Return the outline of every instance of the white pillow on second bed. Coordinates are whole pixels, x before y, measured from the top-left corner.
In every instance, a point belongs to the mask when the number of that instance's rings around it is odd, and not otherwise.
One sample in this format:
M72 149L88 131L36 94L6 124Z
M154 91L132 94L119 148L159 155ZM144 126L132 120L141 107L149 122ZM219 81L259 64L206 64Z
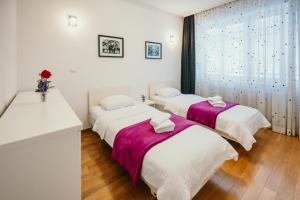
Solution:
M114 110L126 107L133 106L135 103L134 99L131 98L131 97L124 95L111 95L113 96L108 96L102 99L100 102L101 107L105 109L106 110Z
M158 89L156 92L157 95L165 98L169 98L181 95L181 92L178 90L174 88L169 87L165 87L165 88Z

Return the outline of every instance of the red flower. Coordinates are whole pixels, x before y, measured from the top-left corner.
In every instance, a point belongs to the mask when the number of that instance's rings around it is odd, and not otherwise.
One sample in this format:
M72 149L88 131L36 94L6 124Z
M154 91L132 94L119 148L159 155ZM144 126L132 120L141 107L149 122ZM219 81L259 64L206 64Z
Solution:
M43 70L40 74L41 77L47 79L51 77L52 76L51 72L47 70Z

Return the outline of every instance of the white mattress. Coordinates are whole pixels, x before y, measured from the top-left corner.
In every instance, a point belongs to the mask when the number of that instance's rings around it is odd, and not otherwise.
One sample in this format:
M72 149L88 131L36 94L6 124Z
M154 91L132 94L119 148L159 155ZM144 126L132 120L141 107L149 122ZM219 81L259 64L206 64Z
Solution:
M184 130L180 133L161 143L151 148L144 157L141 174L142 178L149 184L154 187L159 200L190 200L223 163L226 159L237 159L238 154L227 141L215 133L198 125L194 125ZM121 129L131 125L148 119L159 111L151 107L140 103L126 108L110 111L106 111L98 106L92 109L97 118L93 128L100 136L103 139L112 147L116 135Z
M252 146L256 141L253 135L261 128L270 127L271 125L265 117L256 109L247 106L237 105L221 113L217 116L216 123L216 130L220 131L224 133L229 136L228 139L233 139L238 142L248 151L252 148ZM161 96L159 100L164 102L164 109L170 112L183 117L186 117L189 108L192 104L207 100L207 99L197 95L182 95L170 98L166 98L163 100Z

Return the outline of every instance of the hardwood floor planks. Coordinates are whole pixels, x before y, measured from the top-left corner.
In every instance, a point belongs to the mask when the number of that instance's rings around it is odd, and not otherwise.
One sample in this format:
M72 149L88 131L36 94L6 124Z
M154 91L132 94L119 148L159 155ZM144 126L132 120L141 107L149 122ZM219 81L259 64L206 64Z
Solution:
M218 199L231 200L245 199L256 200L271 200L275 199L294 200L300 200L300 140L295 137L289 137L275 133L268 129L258 131L255 137L257 141L250 152L246 152L238 143L230 142L239 153L239 159L237 162L233 161L226 161L222 167L216 173L195 196L193 200L214 200ZM82 132L82 170L82 199L89 200L94 200L99 199L104 200L109 199L140 200L138 199L154 200L149 189L143 182L136 188L130 183L130 178L125 170L116 162L111 158L111 148L103 141L101 141L98 135L90 130L86 130Z
M265 187L263 190L261 195L260 196L259 200L275 200L277 193Z
M297 175L298 173L297 178L297 183L295 187L295 190L293 200L300 200L300 170L299 168ZM298 152L300 152L299 150Z
M297 147L297 143L294 141L292 141L289 148L290 151L286 153L290 154L289 155L287 162L283 163L285 165L285 169L283 175L284 179L283 177L278 188L277 196L276 199L293 199L294 193L295 188L297 183L297 176L296 176L299 170L300 166L300 164L299 159L296 158L300 156L294 153L295 152L299 152L299 150Z

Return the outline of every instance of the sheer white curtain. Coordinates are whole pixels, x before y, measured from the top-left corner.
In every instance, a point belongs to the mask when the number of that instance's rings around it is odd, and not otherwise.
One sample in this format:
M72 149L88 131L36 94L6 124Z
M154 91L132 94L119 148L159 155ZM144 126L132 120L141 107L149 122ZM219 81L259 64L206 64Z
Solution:
M225 100L230 100L259 109L272 123L272 127L274 131L290 135L299 135L300 112L300 103L299 42L299 15L299 0L239 0L224 5L195 15L196 65L196 93L203 96L209 96L217 94L222 95Z

